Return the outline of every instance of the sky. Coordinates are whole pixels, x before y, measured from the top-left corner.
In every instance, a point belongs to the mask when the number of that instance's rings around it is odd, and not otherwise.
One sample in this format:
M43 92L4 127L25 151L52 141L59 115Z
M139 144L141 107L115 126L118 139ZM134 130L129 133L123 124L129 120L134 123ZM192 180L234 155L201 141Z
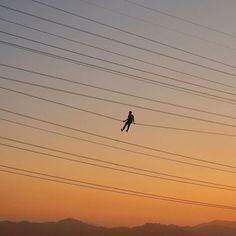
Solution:
M86 182L152 194L188 200L236 207L235 184L236 151L235 147L236 123L235 94L236 56L235 1L204 0L147 0L77 0L41 0L57 9L29 0L2 0L0 4L0 131L0 185L1 191L0 220L12 220L47 221L74 218L97 225L112 226L130 226L153 222L167 224L192 225L217 219L228 220L235 220L236 214L235 210L199 206L121 194L67 184L60 183L18 175L24 173L6 167L22 169ZM113 167L105 161L159 173L164 175L151 174L160 177L171 178L175 176L185 178L231 186L230 189L214 188L124 172L68 160L68 158L91 163ZM132 124L128 133L119 131L130 110L134 113L136 124ZM207 134L180 130L175 128L229 134L233 136ZM103 164L97 161L85 159L80 156L102 160ZM34 152L44 152L50 155L42 155ZM65 158L59 160L55 155ZM25 143L33 144L39 146L30 146ZM29 149L35 151L31 152L22 149ZM143 174L147 172L133 171ZM128 168L116 167L123 170Z

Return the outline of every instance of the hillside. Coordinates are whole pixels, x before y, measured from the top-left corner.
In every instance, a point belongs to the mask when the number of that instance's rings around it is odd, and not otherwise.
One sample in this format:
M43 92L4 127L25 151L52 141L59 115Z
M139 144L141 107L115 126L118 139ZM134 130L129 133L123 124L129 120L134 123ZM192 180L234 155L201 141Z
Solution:
M57 236L122 236L167 236L236 236L236 222L219 221L215 221L191 227L183 227L172 225L151 224L149 223L144 225L131 228L126 227L108 228L95 226L87 224L77 220L71 219L67 219L57 222L34 223L28 222L14 222L4 221L0 222L0 236L52 236L50 235Z

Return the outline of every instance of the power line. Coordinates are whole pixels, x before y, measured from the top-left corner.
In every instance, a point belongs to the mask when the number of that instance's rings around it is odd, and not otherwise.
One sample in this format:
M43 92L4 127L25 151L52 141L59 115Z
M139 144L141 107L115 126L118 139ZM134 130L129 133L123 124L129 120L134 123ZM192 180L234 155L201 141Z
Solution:
M174 57L175 56L172 56L149 49L137 46L137 45L130 44L116 39L112 38L99 34L95 33L85 30L73 26L67 25L63 23L52 20L29 13L19 10L0 4L0 7L13 11L26 15L42 20L49 22L65 27L69 28L73 30L81 32L94 36L102 38L108 40L118 43L128 46L144 51L154 54L163 56L168 58L186 63L207 69L213 71L221 73L232 76L236 76L236 74L224 71L214 68L210 67L200 64L186 60Z
M175 32L176 33L184 35L188 37L194 38L200 40L204 42L210 43L218 46L233 50L236 50L236 48L214 41L206 39L196 35L185 32L169 27L163 25L155 22L155 23L148 20L142 19L144 18L139 18L139 17L127 14L124 13L107 7L99 5L99 4L93 2L89 2L85 0L80 0L78 1L83 2L89 5L94 6L98 8L104 9L106 10L122 16L125 16L129 18L134 19L137 21L143 22L147 24L149 24L156 27L157 26L166 30Z
M2 111L28 118L45 123L54 125L59 127L68 129L86 134L101 138L112 141L137 147L142 148L149 150L163 153L184 158L202 162L210 164L212 164L220 166L224 166L228 168L236 168L235 166L233 166L221 163L209 161L203 159L197 158L191 156L187 156L182 154L171 152L164 150L158 149L156 148L143 145L129 142L113 138L108 137L106 136L93 133L75 128L70 127L53 122L47 121L41 119L26 115L11 111L10 111L6 109L0 108L0 111ZM216 167L204 166L200 165L191 163L188 163L188 164L196 166L208 168L208 169L217 170L230 173L236 173L235 171L228 170L215 168ZM185 162L164 157L154 156L152 156L164 160L168 160L181 163L187 164L187 162Z
M6 77L0 76L0 79L2 79L15 82L29 85L42 88L65 93L84 97L101 101L103 101L115 104L127 106L149 111L179 117L188 119L195 120L208 123L220 125L236 128L236 125L205 119L177 113L161 110L142 106L118 101L99 97L80 93L68 90L51 87L37 84L29 82L16 80ZM67 104L44 98L27 93L12 89L2 86L0 86L0 89L8 91L19 94L36 99L62 106L72 109L81 111L90 114L103 117L109 119L118 121L122 121L122 120L115 118L111 116L104 115L100 113L95 112L80 108Z
M231 85L220 82L215 81L205 78L181 71L170 68L165 66L159 65L155 63L150 62L123 54L119 53L106 49L93 45L76 40L56 34L41 30L40 29L24 25L24 24L19 23L5 19L0 17L0 20L6 22L16 25L32 30L39 32L56 37L62 39L75 43L89 47L106 52L123 57L140 62L150 65L160 68L162 68L170 71L179 73L185 75L189 76L205 81L219 85L230 88L236 89L236 87Z
M130 166L112 162L108 161L101 160L96 158L92 158L87 156L77 154L63 151L62 150L58 150L51 148L46 147L25 142L14 139L4 137L0 137L2 139L15 142L22 144L31 146L36 147L50 151L52 151L68 155L78 157L85 159L99 162L111 165L113 165L126 168L140 171L158 175L162 175L174 178L186 180L200 183L209 184L223 187L232 188L236 188L236 186L234 186L222 184L206 181L196 179L173 175L155 171L153 171L146 169ZM76 160L70 160L72 161L78 161ZM70 159L63 159L65 160L69 160ZM31 150L29 151L33 151L35 150ZM44 155L48 155L47 153ZM152 177L154 176L150 176L148 177ZM19 147L14 147L17 148ZM99 166L102 167L104 166Z
M115 62L101 58L93 56L83 53L81 53L77 51L67 49L57 46L46 43L36 40L35 40L25 37L3 31L0 30L0 34L1 33L12 36L18 38L26 40L46 46L58 49L64 51L72 53L78 55L86 57L108 63L114 65L119 66L133 70L141 72L160 77L177 82L179 82L197 87L198 87L218 92L226 94L235 96L236 94L231 92L228 92L223 90L217 89L202 85L182 80L168 76L163 75L134 67ZM219 96L215 96L222 99L229 100L236 102L236 100L232 100L228 98L226 98ZM166 85L170 85L170 84L156 80L155 81L155 82ZM193 91L193 90L183 87L175 85L175 87L188 90ZM202 92L196 91L200 94ZM216 95L212 95L210 96L214 96Z
M127 152L144 156L150 157L167 161L175 162L179 164L183 164L196 167L204 168L212 170L223 171L221 172L231 173L235 174L236 172L222 169L215 168L207 166L191 163L183 161L177 160L172 159L151 154L146 153L132 150L125 148L118 147L116 146L103 143L95 141L93 141L75 136L69 135L55 131L50 130L22 123L14 121L8 119L0 118L0 120L8 122L14 124L29 128L45 132L58 135L60 136L69 138L85 142L90 143L101 146L106 147L117 150L121 150ZM4 109L0 109L2 111L6 112L26 118L42 122L48 124L67 129L79 132L84 133L83 131L69 127L50 122L36 118L29 116L9 111ZM95 134L89 133L90 135L94 135Z
M135 123L135 124L140 126L156 128L165 129L180 131L189 132L204 134L215 135L223 136L228 137L236 137L236 135L232 134L222 133L218 132L214 132L205 130L201 130L189 129L176 127L164 126L153 124L137 123Z
M145 9L159 13L170 17L176 19L183 21L196 26L207 29L211 31L212 31L229 36L233 38L236 38L236 35L231 34L211 27L200 24L196 22L194 22L185 18L184 18L167 13L163 11L161 11L157 9L151 8L142 4L129 0L123 0L129 3L140 7Z
M93 112L83 109L77 107L62 103L51 100L44 98L36 96L22 92L15 90L7 88L0 86L0 89L2 89L16 93L30 97L41 100L49 102L55 104L59 105L73 109L85 112L95 115L104 117L110 119L120 121L120 120L109 116L105 116L105 115ZM215 122L214 123L232 127L236 127L235 125L228 124L214 121L209 122L211 123ZM112 100L97 98L99 97L95 97L88 95L84 95L85 97L98 99L104 101L110 101ZM124 103L118 102L116 102L114 103L130 106L128 107L132 106L137 108L141 108L141 106L132 105ZM147 108L142 107L142 109L147 109L147 110L159 112L158 110ZM198 160L199 161L203 161L203 160L191 157L190 159ZM56 91L68 91L66 90L56 89ZM175 114L176 116L176 113L173 113L165 112L165 114ZM190 158L188 156L178 155L186 158ZM233 168L236 168L229 165L225 165L225 166ZM78 93L71 92L69 93L78 95ZM199 119L203 121L202 119L193 117L193 119ZM189 116L181 115L181 117L183 116L186 118ZM212 162L205 161L203 162L213 163L215 162ZM45 86L41 86L40 84L40 87L47 87ZM30 84L32 83L28 83L26 84ZM171 153L167 152L165 153L169 153L169 154ZM180 115L179 113L178 116Z
M166 126L156 125L148 124L138 123L134 123L139 126L151 127L163 129L167 129L171 130L180 131L188 132L199 133L212 135L216 135L228 137L232 137L235 138L236 136L235 134L231 134L216 132L207 131L199 130L189 129L174 127ZM1 120L6 121L11 123L15 123L16 124L25 126L25 124L24 124L17 122L12 121L7 119L1 118L0 119ZM31 127L31 128L33 127L29 126L26 125L26 127Z
M45 101L59 105L73 109L77 110L91 114L103 117L109 119L119 121L123 121L119 119L117 119L115 118L110 116L104 115L103 114L94 112L80 108L66 104L62 103L47 99L40 97L35 96L30 94L25 93L15 90L3 87L0 87L0 89L6 90L9 91L23 95L34 98Z
M2 44L13 47L23 50L36 53L42 55L52 58L57 58L55 59L61 60L83 66L95 69L95 70L104 71L113 74L123 76L121 77L132 79L141 82L158 86L168 88L174 90L179 91L198 96L225 103L233 105L236 105L235 103L228 101L222 99L226 99L226 98L219 96L214 95L204 92L202 92L182 87L165 83L164 82L160 82L140 76L134 75L127 73L104 67L99 66L92 64L69 58L46 52L30 48L0 40L0 44ZM229 98L226 100L230 100Z
M87 165L94 166L120 172L132 174L142 176L154 178L163 180L170 181L187 184L195 185L205 187L220 189L231 191L236 191L235 189L219 187L208 185L193 183L188 182L184 181L178 180L162 177L157 176L153 175L147 174L131 171L125 170L107 166L102 165L88 162L77 160L69 158L63 157L57 155L36 151L29 149L19 147L2 143L0 143L1 146L3 146L16 149L25 151L37 154L44 155L50 157L56 158L68 161L85 164ZM79 157L77 156L82 157L79 155L78 155L75 156ZM84 156L81 158L85 158L85 156ZM125 168L129 168L131 167L127 167Z
M74 16L91 22L110 28L127 34L133 36L146 40L151 42L156 43L163 46L183 52L187 54L193 55L207 60L221 64L235 69L236 67L236 66L230 65L226 63L204 56L201 55L178 47L161 42L151 38L146 37L142 35L137 34L133 32L116 27L109 24L104 23L87 17L68 11L55 6L50 4L44 3L40 1L36 0L30 0L38 4L57 10Z
M186 178L181 176L177 176L169 174L158 172L131 166L121 164L102 160L96 158L92 158L87 156L67 152L38 145L4 137L0 137L2 139L30 146L35 147L49 151L57 152L64 155L68 155L81 158L87 160L103 163L102 165L85 161L81 161L77 159L68 158L64 156L60 156L30 149L7 144L1 142L0 145L10 148L16 149L33 153L62 160L71 162L80 163L87 165L103 168L110 170L115 171L141 176L158 179L185 184L218 189L232 191L236 191L236 186L233 186L206 181L197 180L197 179ZM131 171L114 167L107 166L107 164L124 168L131 169ZM134 171L140 171L145 173L136 172Z
M136 98L149 101L158 103L172 106L186 109L190 110L204 113L218 116L232 119L236 119L236 117L217 113L199 109L195 108L172 103L166 102L159 100L145 97L136 95L134 94L130 94L123 92L106 88L93 85L86 83L84 83L56 76L51 75L44 73L34 71L23 68L5 64L0 63L0 66L3 66L8 68L15 69L30 73L46 77L62 81L84 86L110 92L118 94Z
M95 186L91 185L93 186L83 184L79 184L68 182L67 182L64 180L62 181L57 179L53 179L42 177L37 176L33 175L25 174L23 171L23 173L11 171L5 170L0 169L1 172L3 172L17 175L34 178L42 180L52 181L53 182L65 184L82 187L94 189L99 190L106 191L114 193L118 193L132 196L145 197L151 199L155 199L167 201L173 202L184 203L189 204L183 201L171 200L166 200L166 198L159 198L151 196L144 196L144 194L131 193L134 192L132 190L130 194L128 191L128 193L123 191L113 190L108 189L110 188L102 188L100 184L99 187ZM64 178L59 178L61 179L66 179ZM205 206L205 204L201 205L204 206ZM194 205L198 205L200 204L196 204ZM52 177L55 178L55 177L56 176ZM30 172L32 172L31 170ZM44 175L45 177L45 174Z
M50 53L30 48L0 40L0 43L9 46L17 48L23 50L36 53L42 55L49 57L54 58L79 65L95 69L95 70L104 71L115 75L119 75L123 77L135 80L141 82L149 84L167 88L196 95L197 96L206 97L206 98L226 103L235 105L235 103L228 102L220 99L212 98L209 96L201 95L197 94L203 92L191 92L186 90L186 88L181 89L175 88L175 85L163 85L158 82L154 80L139 76L130 74L112 69L95 65L80 61Z
M113 165L126 168L140 171L158 175L162 175L174 178L186 180L200 183L209 184L223 187L232 188L236 188L236 186L234 186L222 184L206 181L196 179L173 175L155 171L150 170L121 164L108 161L100 160L102 159L93 158L82 155L77 154L63 151L43 146L21 141L15 139L4 137L1 136L0 139L1 139L18 143L30 146L39 148L44 149L48 151L52 151L64 154L81 158L99 162L111 165ZM1 145L5 145L9 147L15 148L19 148L20 147L10 145L3 143L1 143ZM20 148L20 150L31 151L35 152L32 150ZM48 153L44 154L47 155L48 155ZM71 160L69 159L64 159L67 160ZM39 154L41 153L36 152Z
M83 187L117 193L128 195L141 197L145 198L156 199L165 201L176 202L186 204L201 206L217 208L224 209L236 210L236 207L219 204L215 204L198 201L195 201L184 199L161 195L153 194L126 189L107 185L103 185L74 179L68 178L52 175L46 174L41 172L31 171L25 169L17 168L10 166L4 165L0 165L1 167L5 169L0 169L0 171L13 174L25 176L33 178L55 182L66 184ZM14 170L15 171L9 171L9 169ZM18 172L20 171L21 173Z

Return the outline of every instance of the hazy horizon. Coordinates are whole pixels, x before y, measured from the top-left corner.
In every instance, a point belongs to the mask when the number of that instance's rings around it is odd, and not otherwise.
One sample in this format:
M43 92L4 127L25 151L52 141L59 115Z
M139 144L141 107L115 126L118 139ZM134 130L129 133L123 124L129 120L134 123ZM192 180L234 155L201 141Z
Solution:
M189 225L185 225L171 224L173 223L166 224L158 222L144 222L140 224L134 225L106 225L96 224L96 222L91 222L83 221L83 219L69 218L62 218L64 219L52 220L48 220L42 221L38 220L38 221L25 220L21 220L13 221L15 220L10 220L4 219L6 220L1 219L0 222L22 223L24 222L31 223L37 223L41 224L46 223L54 223L63 222L68 221L66 222L75 221L80 222L84 224L87 224L92 226L110 228L116 228L125 227L130 228L142 226L149 224L157 224L169 226L169 225L173 225L181 227L195 227L195 226L208 224L215 223L215 224L220 223L235 223L236 225L236 220L234 221L227 221L218 219L207 222L201 222L197 224Z

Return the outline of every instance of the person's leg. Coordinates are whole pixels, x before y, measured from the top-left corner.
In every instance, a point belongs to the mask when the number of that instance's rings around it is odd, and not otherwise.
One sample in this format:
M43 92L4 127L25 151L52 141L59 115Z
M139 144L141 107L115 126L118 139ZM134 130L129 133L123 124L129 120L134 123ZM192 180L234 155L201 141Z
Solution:
M122 131L125 129L128 124L127 122L126 122L121 130Z
M126 131L127 133L130 127L131 123L127 123L127 127Z

